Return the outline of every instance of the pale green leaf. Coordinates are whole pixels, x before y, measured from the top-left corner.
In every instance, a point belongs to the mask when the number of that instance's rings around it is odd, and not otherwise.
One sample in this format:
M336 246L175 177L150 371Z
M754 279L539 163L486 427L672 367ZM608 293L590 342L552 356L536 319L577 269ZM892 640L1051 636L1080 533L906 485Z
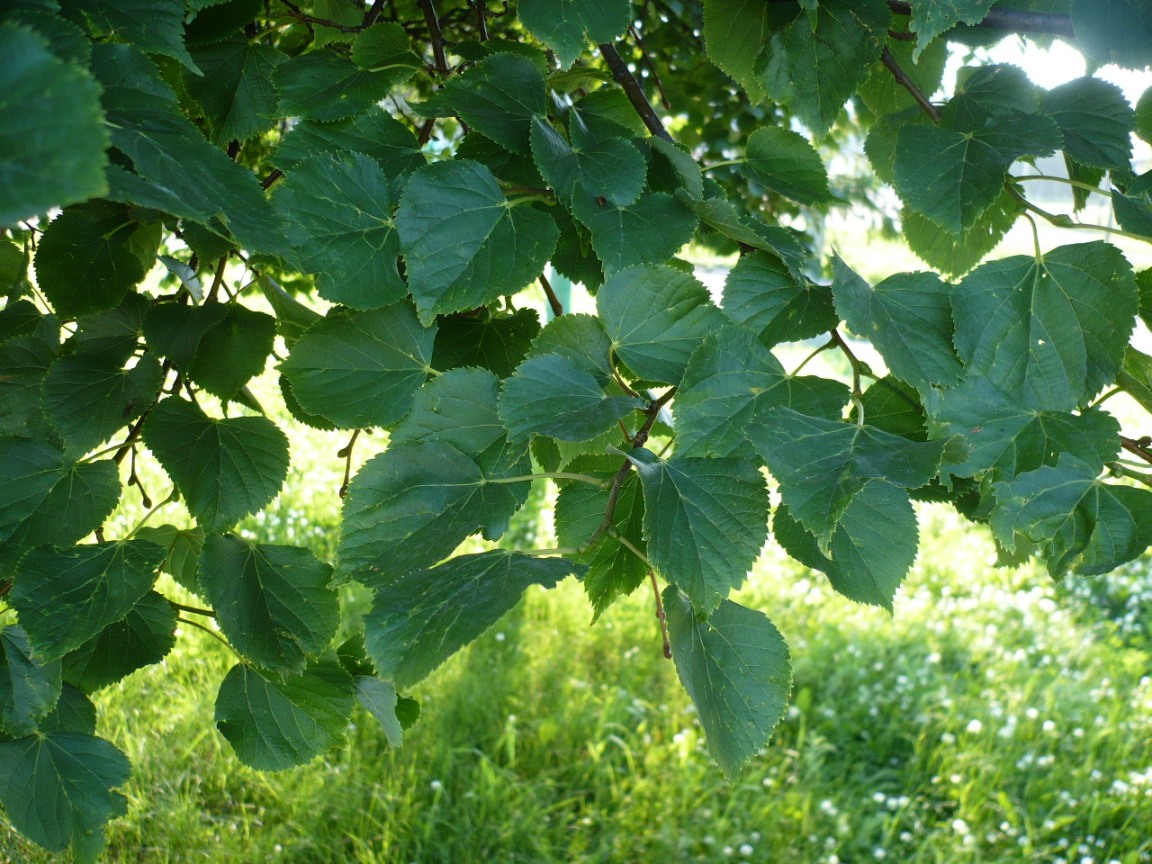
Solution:
M280 368L291 384L293 394L307 411L320 415L345 428L392 425L409 412L414 394L427 377L437 329L422 327L410 303L404 302L382 309L357 311L336 307L302 336Z
M983 212L963 234L956 235L942 228L930 219L909 208L901 210L901 220L904 238L910 250L928 264L951 276L960 276L972 269L997 246L1015 222L1022 209L1018 200L1009 191L1003 191L988 209Z
M304 764L342 742L356 700L356 684L333 656L308 666L303 673L272 678L249 666L238 664L230 670L221 685L215 705L215 723L242 762L260 770L277 771Z
M413 571L377 590L372 609L365 618L366 647L381 677L394 681L398 688L410 687L423 679L457 651L477 638L515 606L528 586L537 585L550 588L570 574L580 572L582 566L559 558L538 558L503 550L495 550L483 553L460 556L431 569Z
M787 645L778 630L763 613L726 600L704 621L699 620L687 599L670 585L663 593L673 657L679 677L695 706L706 736L707 749L729 780L735 780L742 766L766 746L773 728L784 715L792 685L792 672Z
M636 449L627 454L639 473L644 497L644 533L649 561L669 581L686 593L695 609L703 615L713 611L732 589L740 587L766 539L769 502L766 483L752 460L674 457L664 462L645 449Z
M241 518L266 506L279 491L286 477L289 460L287 437L275 424L263 417L236 417L221 419L209 418L198 406L177 397L169 397L154 407L143 427L144 441L178 488L189 511L206 531L227 529Z
M0 55L6 59L0 69L0 115L5 118L0 127L0 226L10 225L57 207L76 203L105 193L108 187L104 177L108 139L99 102L100 88L88 73L77 66L59 61L39 35L9 23L0 27Z
M250 543L231 535L212 534L205 539L198 566L199 580L206 598L215 609L220 629L237 651L264 669L289 672L302 670L307 659L317 657L330 646L339 622L339 604L335 589L331 585L332 567L316 559L307 549L293 546Z
M758 73L757 61L769 40L773 22L770 5L759 0L704 0L703 8L704 22L703 32L709 59L730 76L744 89L753 102L760 102L765 92Z
M741 167L743 173L769 189L803 204L817 204L831 199L826 169L820 156L808 141L794 131L780 127L761 127L747 137L745 157Z
M395 685L390 681L385 681L371 675L359 675L355 677L357 698L360 703L380 724L390 747L396 748L402 745L404 727L397 715L398 699Z

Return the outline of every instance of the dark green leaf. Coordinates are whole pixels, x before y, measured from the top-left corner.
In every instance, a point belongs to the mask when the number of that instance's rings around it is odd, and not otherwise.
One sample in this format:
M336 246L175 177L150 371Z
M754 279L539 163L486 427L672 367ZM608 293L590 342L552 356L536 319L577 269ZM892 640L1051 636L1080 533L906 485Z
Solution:
M517 11L523 25L531 34L554 50L562 66L566 68L582 53L588 40L598 44L613 41L628 29L631 14L630 5L626 0L522 0Z
M767 411L763 422L747 430L748 437L779 483L783 501L803 526L817 536L823 549L830 543L837 523L852 500L870 480L878 479L906 489L915 489L928 483L937 473L944 454L945 442L916 442L869 427L806 416L785 407Z
M9 626L0 631L0 730L7 736L16 737L33 734L39 725L37 721L52 710L61 694L61 672L59 662L42 663L33 658L27 635L20 626Z
M955 344L969 376L985 375L1009 397L1039 410L1068 411L1115 379L1137 308L1137 290L1130 266L1117 248L1103 241L1056 248L1039 261L1022 255L986 264L971 273L953 292L953 310L956 327Z
M411 49L411 42L403 26L394 22L378 22L357 35L353 43L352 58L360 68L370 71L378 71L397 66L415 69L422 65L422 61Z
M597 294L597 308L616 355L638 376L648 380L672 384L678 383L691 355L703 337L723 323L724 317L713 304L706 288L691 275L665 266L646 266L627 269L609 278Z
M46 333L47 327L39 327L32 334L9 339L0 344L0 434L14 437L51 438L49 422L44 412L41 398L44 380L59 348L56 333Z
M143 414L156 397L162 383L161 365L151 356L141 357L134 367L127 369L101 355L78 353L59 358L52 366L45 379L43 397L45 408L52 422L74 454L82 454L113 435L119 429Z
M297 672L303 669L308 658L316 658L328 647L335 634L339 619L338 597L330 584L332 568L316 559L309 551L300 547L249 543L234 536L214 534L205 539L198 566L200 585L216 612L221 631L243 656L265 669L286 672Z
M764 127L754 131L747 139L745 159L741 167L743 172L769 189L803 204L812 204L827 201L832 197L828 185L827 173L822 159L809 142L797 133L780 127Z
M0 438L0 543L8 540L24 521L35 514L51 493L53 488L65 473L64 454L47 444L27 439Z
M398 180L425 164L425 159L413 134L408 128L380 108L375 108L352 119L328 123L304 120L295 125L284 138L272 158L273 162L284 170L289 170L300 162L318 153L354 152L368 156L377 162L387 177Z
M233 140L242 141L272 128L278 115L278 96L272 82L275 68L287 59L284 54L269 46L238 38L194 49L193 56L203 75L185 74L185 84L189 93L204 111L212 131L211 140L218 145L226 145Z
M142 427L145 442L178 488L189 511L206 531L225 530L245 515L258 511L270 502L280 490L286 476L289 459L287 438L275 424L263 417L210 418L195 405L174 396L158 403Z
M103 847L103 826L107 821L126 812L127 804L123 796L111 790L127 782L130 775L130 765L125 755L106 740L86 734L48 733L0 743L0 800L14 827L33 841L51 851L61 852L71 843L77 861L94 861Z
M787 265L776 255L760 251L742 256L726 277L722 305L724 313L734 321L759 332L761 342L770 347L778 343L812 338L835 327L838 320L833 304L832 293L828 287L816 285L806 280L798 281Z
M1056 580L1071 572L1086 575L1103 574L1140 555L1152 541L1152 493L1142 489L1104 483L1098 478L1096 470L1073 456L1065 454L1055 466L1045 466L1009 481L995 484L997 504L992 514L991 525L999 541L1010 550L1015 548L1017 534L1041 546L1050 573Z
M60 698L52 712L43 718L39 724L40 731L46 733L67 733L91 735L95 733L96 723L96 709L90 699L81 691L69 684L65 684L62 688Z
M626 207L638 199L645 185L647 166L639 150L630 142L622 138L598 139L581 149L573 149L559 132L542 119L534 118L531 129L531 150L541 173L562 200L570 201L576 189L581 188L587 195L604 198L616 206Z
M159 225L142 224L131 217L126 207L101 200L69 208L49 224L39 244L35 261L38 284L58 314L67 319L117 306L131 289L142 280L151 265L143 263L145 256L155 251L160 238Z
M891 372L923 393L935 387L953 386L960 378L962 367L953 349L953 329L949 287L934 273L902 273L894 275L871 287L835 255L833 259L833 291L837 310L845 322L857 335L867 338L879 350Z
M1131 133L1135 126L1135 115L1122 90L1116 85L1094 77L1083 77L1056 87L1044 94L1042 102L1043 110L1051 116L1062 132L1066 154L1082 165L1106 169L1129 169L1132 152Z
M463 73L450 79L443 88L443 97L459 116L471 129L490 138L509 150L525 155L529 154L529 134L534 118L543 116L547 109L546 88L543 74L529 59L512 54L495 54L486 58Z
M778 630L764 614L726 600L704 621L699 620L687 599L671 585L663 593L673 657L680 679L695 705L706 736L709 751L730 781L735 779L741 767L767 744L773 728L784 715L793 680L787 645Z
M184 18L182 5L165 0L60 0L64 14L88 20L99 31L116 36L133 44L142 51L174 58L193 71L197 71L196 66L184 45Z
M151 590L121 619L112 623L63 658L62 674L66 681L89 693L117 682L138 669L160 662L175 645L176 612L167 599Z
M1141 196L1128 196L1113 188L1111 195L1114 214L1118 223L1123 230L1152 238L1152 201L1147 195Z
M368 110L388 95L394 84L408 77L409 69L392 69L381 71L364 71L353 62L330 51L316 51L294 57L276 66L274 82L280 95L280 108L283 113L321 122L342 120Z
M408 269L408 283L422 320L429 324L434 315L476 308L517 290L538 277L556 244L558 233L554 222L546 214L524 206L509 206L492 172L478 163L457 159L431 164L415 172L405 190L396 220Z
M1142 69L1152 63L1152 12L1142 0L1072 0L1071 7L1072 26L1077 39L1089 57L1096 63L1103 64L1111 62L1134 69Z
M549 589L566 576L581 571L581 566L563 559L535 558L502 549L483 553L460 556L429 570L415 570L377 589L372 611L365 618L366 646L379 674L403 689L418 683L458 650L476 639L515 605L528 586L539 584Z
M752 460L674 457L664 462L646 450L636 449L627 454L639 473L644 496L644 532L649 560L664 577L687 594L696 610L703 615L713 611L731 589L740 587L766 539L769 502L765 482Z
M288 239L294 249L294 259L303 271L318 274L316 280L320 295L327 300L364 310L394 304L404 299L408 289L398 270L399 240L392 217L392 203L388 179L377 163L365 155L354 153L342 158L319 154L295 164L276 192L275 202L286 223Z
M10 225L60 206L72 204L106 193L108 187L103 175L108 137L99 103L99 87L87 72L54 56L40 35L9 23L0 27L0 55L6 59L0 70L0 115L5 118L0 131L0 226Z
M293 394L307 411L320 415L345 428L391 425L408 413L415 393L429 374L436 329L422 327L410 303L403 302L386 308L364 311L334 308L299 339L281 369L291 383Z
M602 202L595 196L581 189L574 195L573 214L591 231L591 243L607 274L635 265L662 262L674 255L683 245L690 241L697 224L697 218L681 201L665 193L646 193L628 206L617 206L606 199Z
M178 528L172 525L144 526L137 531L135 536L140 539L149 540L163 546L166 550L167 556L161 566L162 570L172 576L181 585L190 592L203 596L203 590L199 584L198 571L198 560L204 539L204 532L199 528Z
M514 438L524 438L533 433L546 435L565 441L583 441L614 428L618 420L644 406L643 400L626 396L610 396L605 393L604 382L598 380L588 368L561 354L536 355L523 362L512 376L504 382L500 400L500 416Z
M891 376L887 376L876 381L863 392L861 399L864 415L869 425L892 434L918 441L927 440L926 415L918 393L907 384ZM858 409L854 406L849 419L858 420Z
M523 360L540 330L539 318L534 309L522 308L508 315L493 314L486 310L478 315L460 315L446 316L439 319L431 364L436 370L447 370L464 366L475 366L490 370L499 377L508 377Z
M1152 87L1148 87L1141 96L1136 105L1134 119L1135 132L1145 143L1152 143Z
M311 665L302 673L275 678L267 677L254 668L238 664L231 669L221 685L215 707L215 723L243 763L260 770L277 771L304 764L341 742L356 699L356 682L333 657Z
M56 659L77 648L110 624L123 618L151 588L165 553L164 548L148 541L133 540L121 542L92 544L60 550L46 546L35 548L21 559L9 599L29 637L38 658Z

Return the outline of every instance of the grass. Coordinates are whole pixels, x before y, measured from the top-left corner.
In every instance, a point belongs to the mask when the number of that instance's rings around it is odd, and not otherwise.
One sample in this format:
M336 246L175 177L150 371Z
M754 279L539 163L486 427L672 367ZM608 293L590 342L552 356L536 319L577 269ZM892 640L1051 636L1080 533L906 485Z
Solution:
M924 509L922 555L897 601L895 617L839 599L814 575L768 550L740 599L767 611L791 642L796 675L794 705L766 750L729 786L709 759L690 703L661 653L650 594L644 590L615 607L593 628L579 585L571 580L553 592L533 591L514 612L420 687L422 717L400 750L390 751L373 720L359 713L348 729L349 747L295 770L265 775L241 766L212 726L212 695L231 661L224 648L199 632L185 632L169 659L100 694L100 728L134 763L127 816L109 826L107 860L117 862L575 862L690 861L907 862L1152 862L1152 615L1152 579L1145 561L1104 579L1055 586L1038 570L995 571L986 539L939 510ZM309 537L328 543L298 504L256 527L270 540ZM0 855L13 861L56 862L10 834L0 834Z

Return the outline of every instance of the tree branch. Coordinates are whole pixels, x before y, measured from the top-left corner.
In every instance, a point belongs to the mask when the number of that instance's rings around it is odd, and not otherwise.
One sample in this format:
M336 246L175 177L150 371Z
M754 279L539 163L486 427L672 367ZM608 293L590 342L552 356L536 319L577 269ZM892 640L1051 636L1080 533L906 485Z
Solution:
M563 315L565 311L562 304L559 300L545 275L541 273L538 278L544 290L552 312L555 317L559 317Z
M909 92L917 103L934 122L938 124L940 120L940 112L930 101L899 65L889 49L885 47L882 52L881 59L883 63L893 75L896 81Z
M604 43L597 46L617 82L621 85L637 113L653 136L672 142L672 138L663 125L640 85L612 43Z
M438 17L432 0L418 0L418 5L422 12L429 31L430 40L436 69L442 79L450 75L445 52L442 33Z

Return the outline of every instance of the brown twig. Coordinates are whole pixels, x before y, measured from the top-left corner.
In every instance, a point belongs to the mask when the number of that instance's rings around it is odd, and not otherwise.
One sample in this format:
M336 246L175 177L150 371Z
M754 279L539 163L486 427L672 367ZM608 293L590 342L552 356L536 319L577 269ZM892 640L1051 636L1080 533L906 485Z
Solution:
M479 32L479 41L484 42L490 38L486 20L487 14L487 8L485 0L469 0L469 4L475 11L477 15L477 21Z
M559 317L563 315L565 311L562 304L556 295L549 281L542 272L538 278L546 295L554 317Z
M666 621L666 615L654 570L649 570L648 573L654 593L655 599L655 611L659 624L663 642L663 654L666 659L672 659L672 651Z
M448 78L449 72L440 23L432 0L418 0L418 5L422 12L428 29L436 70L441 78Z
M1152 465L1152 442L1145 438L1137 440L1129 438L1125 436L1121 436L1121 444L1124 449L1135 455L1144 461Z
M266 191L276 182L284 176L284 172L277 168L270 172L268 176L261 182L262 189Z
M671 111L672 107L664 89L662 81L644 45L643 39L635 25L629 25L629 31L641 53L641 59L651 75L653 83L659 94L662 107L667 111Z
M430 140L435 124L435 118L431 117L426 119L419 129L417 136L418 143L421 147Z
M623 89L637 113L653 136L672 142L672 136L668 133L640 85L612 43L602 43L598 48L614 77Z
M362 27L364 29L371 27L378 19L382 11L385 4L385 0L376 0L367 11L363 20Z
M916 102L935 123L940 123L940 112L923 93L907 74L899 65L889 49L885 46L881 55L881 60L893 75L896 81L909 92Z

